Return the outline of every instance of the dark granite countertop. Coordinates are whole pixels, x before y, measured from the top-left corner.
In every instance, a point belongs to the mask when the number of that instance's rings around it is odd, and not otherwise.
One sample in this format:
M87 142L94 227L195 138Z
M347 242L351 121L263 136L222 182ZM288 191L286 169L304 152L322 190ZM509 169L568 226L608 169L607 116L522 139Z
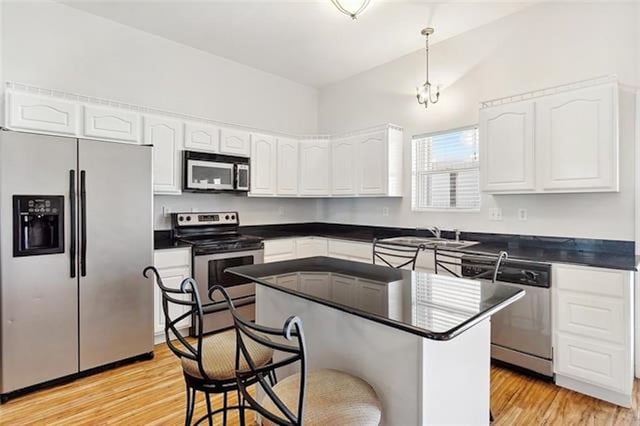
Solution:
M510 258L515 259L552 263L564 263L605 268L634 271L639 269L640 257L635 255L635 245L633 241L600 240L594 239L535 236L462 232L461 240L481 242L468 248L471 250L492 253L507 251ZM267 239L290 238L312 236L363 242L370 242L375 238L384 238L413 235L418 236L431 236L430 232L425 229L339 224L315 222L304 223L240 226L240 233L257 236ZM170 231L156 231L156 249L180 247L180 245L170 239ZM441 236L452 239L455 237L453 231L443 231ZM158 234L165 235L158 241Z
M326 257L312 257L303 259L228 268L226 272L246 278L263 285L364 318L433 340L449 340L524 296L524 291L514 287L421 272L415 272ZM375 285L383 288L384 303L368 306L358 302L357 292L359 288L358 283L363 278L368 286ZM346 291L332 292L333 278L338 276L342 285L350 285L352 297L345 297ZM281 276L287 276L287 286L277 284ZM292 284L292 276L297 280ZM312 276L314 280L306 280Z
M176 248L191 247L191 245L187 243L173 238L170 230L156 230L154 233L154 249L156 250Z

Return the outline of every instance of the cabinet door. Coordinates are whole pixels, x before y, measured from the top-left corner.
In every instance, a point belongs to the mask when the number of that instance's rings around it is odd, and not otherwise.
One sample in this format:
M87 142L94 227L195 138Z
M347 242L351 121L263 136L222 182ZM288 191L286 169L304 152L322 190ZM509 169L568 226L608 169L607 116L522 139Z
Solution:
M328 256L350 260L359 261L366 263L372 263L373 258L372 249L372 244L368 243L355 242L342 240L336 240L330 239L328 242Z
M311 237L306 238L300 238L296 240L296 257L301 258L317 256L327 256L327 240L323 238Z
M299 163L298 158L298 141L293 139L279 138L277 144L277 176L276 180L277 184L277 195L297 195L298 191L298 180L299 176L298 167Z
M536 190L535 171L534 125L534 102L523 102L487 108L480 111L480 145L481 185L483 191L492 192L527 192Z
M300 167L299 171L300 175L299 189L300 195L315 196L319 196L328 195L330 191L329 164L330 158L329 154L330 148L329 142L325 140L306 140L301 142L299 147L300 153Z
M139 143L141 139L140 134L140 114L136 112L112 108L85 105L83 109L84 117L83 136L90 138L105 139L135 143Z
M181 284L184 279L190 276L190 271L188 267L176 267L174 268L159 268L158 271L165 286L174 289L179 289ZM154 327L156 335L163 333L165 325L165 318L163 309L161 292L156 284L154 288L155 293L155 316ZM189 310L188 306L179 306L175 304L169 304L169 317L175 318ZM177 323L177 328L184 328L189 327L191 323L190 318L187 318ZM178 295L174 297L184 300L189 300L188 295Z
M232 129L222 128L220 132L220 152L224 154L242 156L248 157L250 154L250 136L248 132Z
M295 259L296 257L295 239L275 239L273 240L264 240L264 263Z
M153 173L155 193L166 193L175 194L181 192L180 180L180 161L181 143L183 139L182 132L182 123L176 120L167 119L163 117L144 116L144 143L153 145L153 152L154 168Z
M358 142L357 165L358 173L357 186L357 193L363 195L383 195L387 194L388 176L387 145L386 131L383 131L359 137Z
M201 123L185 123L184 147L188 149L209 152L219 152L220 131L217 127Z
M32 131L46 133L65 135L77 135L78 131L77 120L78 122L78 106L76 103L60 99L15 92L7 92L7 127L11 129Z
M332 194L337 195L355 195L357 191L356 185L357 169L355 166L359 161L357 154L357 139L353 138L344 138L332 141L331 148L331 176Z
M251 134L251 194L256 195L274 195L276 192L276 170L277 148L277 142L274 137L256 134Z
M618 170L617 87L613 84L588 88L546 97L537 102L536 139L540 154L540 189L546 191L618 191Z
M300 274L300 291L324 299L329 299L331 290L330 285L330 274L322 272L304 272Z
M298 274L293 272L292 274L277 276L275 279L277 285L283 287L293 290L299 290L298 286L299 286Z
M344 305L353 307L357 306L358 287L358 283L357 279L351 277L334 274L332 275L331 290L331 299L336 302Z
M388 301L387 297L386 284L378 282L359 279L358 297L358 304L360 308L365 311L382 315L386 315L387 311Z

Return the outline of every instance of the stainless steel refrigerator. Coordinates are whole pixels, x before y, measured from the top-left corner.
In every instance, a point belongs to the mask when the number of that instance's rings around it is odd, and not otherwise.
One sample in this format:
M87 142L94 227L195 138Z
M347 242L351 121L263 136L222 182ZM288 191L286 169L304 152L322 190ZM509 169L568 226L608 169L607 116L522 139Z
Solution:
M152 187L152 147L80 139L0 131L0 393L3 401L16 391L127 359L150 355L153 349L153 283L142 276L143 267L153 264Z

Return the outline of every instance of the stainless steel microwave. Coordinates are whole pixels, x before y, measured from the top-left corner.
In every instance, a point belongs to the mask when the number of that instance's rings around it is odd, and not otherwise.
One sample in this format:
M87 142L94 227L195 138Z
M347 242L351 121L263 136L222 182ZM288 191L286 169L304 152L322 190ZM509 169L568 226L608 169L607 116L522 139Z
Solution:
M250 166L248 158L198 152L190 151L184 151L184 165L183 169L184 173L183 186L183 191L200 192L215 192L222 191L245 192L249 191L249 181Z

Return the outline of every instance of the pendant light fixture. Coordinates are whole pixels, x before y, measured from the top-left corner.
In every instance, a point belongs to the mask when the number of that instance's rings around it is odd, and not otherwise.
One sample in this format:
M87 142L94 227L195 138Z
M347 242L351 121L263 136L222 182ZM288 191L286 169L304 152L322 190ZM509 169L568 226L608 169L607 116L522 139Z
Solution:
M426 79L424 84L416 88L416 96L419 104L424 105L426 110L430 102L434 104L438 102L440 94L439 87L436 87L434 95L432 92L432 86L429 80L429 36L434 33L434 28L426 28L421 31L421 33L426 39L425 49L426 65Z
M354 20L368 7L372 0L331 0L335 7L341 12L349 16Z

